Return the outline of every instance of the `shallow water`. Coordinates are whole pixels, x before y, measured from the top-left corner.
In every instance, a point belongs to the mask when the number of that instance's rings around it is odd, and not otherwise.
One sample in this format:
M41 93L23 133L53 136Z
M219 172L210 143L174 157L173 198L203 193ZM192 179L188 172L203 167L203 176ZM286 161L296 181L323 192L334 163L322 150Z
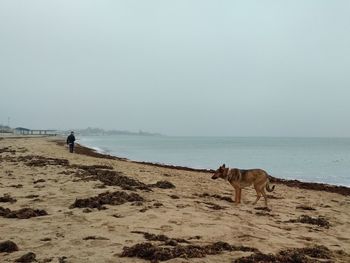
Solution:
M341 185L350 186L350 138L283 138L261 137L185 137L159 136L133 136L120 135L116 136L88 136L79 138L79 142L84 145L114 155L127 158L132 160L154 162L199 168L215 169L223 163L230 166L244 169L255 168L260 168L264 169L273 176L288 179L296 179L304 181L319 182Z

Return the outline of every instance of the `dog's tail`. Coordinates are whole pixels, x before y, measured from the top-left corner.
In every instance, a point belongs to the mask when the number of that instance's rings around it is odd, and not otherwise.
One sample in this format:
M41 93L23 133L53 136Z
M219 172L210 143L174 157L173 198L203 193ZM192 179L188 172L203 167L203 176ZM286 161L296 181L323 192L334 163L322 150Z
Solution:
M271 183L270 182L268 178L266 185L266 189L268 192L272 192L275 188L275 185L271 186L273 187L271 189L269 184Z

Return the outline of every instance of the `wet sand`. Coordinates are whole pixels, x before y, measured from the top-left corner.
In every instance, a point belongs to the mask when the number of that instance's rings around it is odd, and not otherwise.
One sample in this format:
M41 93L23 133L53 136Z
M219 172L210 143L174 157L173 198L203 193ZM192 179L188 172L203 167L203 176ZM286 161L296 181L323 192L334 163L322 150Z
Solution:
M286 262L297 259L301 262L308 262L312 259L322 262L350 262L350 188L306 183L271 178L277 188L269 197L269 209L264 208L262 199L254 207L255 191L251 188L244 189L242 195L243 203L237 207L232 201L233 188L223 180L211 180L211 171L136 162L96 153L85 147L78 147L75 154L70 154L62 141L56 142L57 138L18 138L0 138L0 262L11 262L24 256L30 261L35 259L39 262L143 262L167 260L173 262Z

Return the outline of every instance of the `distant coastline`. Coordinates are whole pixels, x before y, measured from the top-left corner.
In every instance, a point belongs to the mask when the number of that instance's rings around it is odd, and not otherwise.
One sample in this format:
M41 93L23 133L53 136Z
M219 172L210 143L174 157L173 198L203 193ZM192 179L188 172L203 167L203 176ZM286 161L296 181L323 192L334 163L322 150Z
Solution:
M53 135L64 135L68 134L73 130L77 135L86 136L98 136L119 135L142 136L164 136L163 134L150 132L140 130L136 132L125 130L105 130L101 128L94 128L90 127L83 129L75 129L73 128L69 130L53 129L33 129L20 127L12 128L9 126L0 125L0 134L15 134L20 135L18 134L27 135L44 135L48 134Z
M148 132L140 130L138 132L134 132L126 130L106 130L99 128L95 128L87 127L89 128L81 129L73 129L75 133L84 136L95 136L122 135L141 136L164 136L163 134L157 133ZM65 133L69 133L71 131L70 130L65 132Z

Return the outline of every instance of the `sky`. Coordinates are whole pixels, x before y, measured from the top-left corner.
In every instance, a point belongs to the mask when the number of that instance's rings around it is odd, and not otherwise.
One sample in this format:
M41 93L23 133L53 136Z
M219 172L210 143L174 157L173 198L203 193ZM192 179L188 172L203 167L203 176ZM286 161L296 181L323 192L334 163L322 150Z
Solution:
M174 1L160 0L91 1L87 0L31 0L0 0L0 124L7 124L10 117L10 126L38 129L68 129L94 127L109 129L158 132L166 135L243 136L350 137L350 1L295 0L291 1L178 0Z

